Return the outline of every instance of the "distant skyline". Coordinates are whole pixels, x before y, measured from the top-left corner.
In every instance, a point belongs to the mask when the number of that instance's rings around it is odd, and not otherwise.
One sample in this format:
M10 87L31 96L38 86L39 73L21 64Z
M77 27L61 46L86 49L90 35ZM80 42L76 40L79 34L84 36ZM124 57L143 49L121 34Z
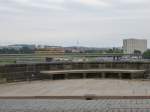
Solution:
M100 47L118 47L122 46L122 40L129 38L148 39L148 46L150 49L150 4L150 0L0 0L0 45L17 44L40 44L45 45L43 44L54 46L77 46Z

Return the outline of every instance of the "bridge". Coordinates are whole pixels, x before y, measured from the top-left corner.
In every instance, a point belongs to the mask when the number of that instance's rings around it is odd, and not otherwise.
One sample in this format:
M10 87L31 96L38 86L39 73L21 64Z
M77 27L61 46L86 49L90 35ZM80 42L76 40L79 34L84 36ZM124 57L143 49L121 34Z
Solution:
M80 70L82 69L78 70L57 70L53 71L55 70L47 71L42 71L39 73L49 75L51 79L65 79L80 78L85 78L83 79L88 78L111 78L126 79L144 78L145 72L147 71L143 70L139 70L125 69L86 69L88 70L84 69Z

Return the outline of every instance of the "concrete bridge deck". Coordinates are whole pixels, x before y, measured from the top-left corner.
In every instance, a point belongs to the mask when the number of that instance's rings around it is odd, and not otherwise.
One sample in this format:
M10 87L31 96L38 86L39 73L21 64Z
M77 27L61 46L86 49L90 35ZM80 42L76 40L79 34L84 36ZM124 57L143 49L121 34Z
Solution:
M87 77L91 78L89 77L94 78L94 77L97 78L95 77L100 78L132 78L130 79L135 78L143 78L144 76L144 72L145 74L146 70L140 70L124 69L86 69L88 70L82 69L83 70L79 69L81 70L56 70L46 71L42 71L39 73L46 74L47 74L54 77L57 75L60 75L60 78L59 76L55 79L59 78L57 79L62 78L67 78L71 76L74 77L75 75L77 79L77 77L80 78L89 78ZM79 75L80 73L80 77Z

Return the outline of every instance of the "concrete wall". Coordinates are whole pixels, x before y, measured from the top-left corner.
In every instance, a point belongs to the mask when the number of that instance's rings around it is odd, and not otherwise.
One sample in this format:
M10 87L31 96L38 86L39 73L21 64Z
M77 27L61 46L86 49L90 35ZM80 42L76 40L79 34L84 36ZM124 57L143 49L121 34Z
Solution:
M30 64L18 64L8 65L0 66L0 77L5 79L9 82L14 81L21 81L28 80L45 79L50 77L39 73L40 71L47 70L61 70L68 69L66 70L73 69L95 69L99 68L102 69L106 68L123 69L134 69L143 70L143 69L147 71L146 74L149 75L150 73L150 61L149 63L147 62L91 62L79 63L67 62L69 63L63 62L65 63L48 63Z

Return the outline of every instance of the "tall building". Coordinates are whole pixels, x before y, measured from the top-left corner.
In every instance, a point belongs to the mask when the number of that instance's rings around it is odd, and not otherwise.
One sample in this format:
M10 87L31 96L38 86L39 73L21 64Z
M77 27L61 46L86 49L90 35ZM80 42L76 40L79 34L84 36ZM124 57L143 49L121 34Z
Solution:
M147 50L147 40L145 39L124 39L123 42L123 50L125 54L133 54L135 50L136 51L137 50L141 52L142 53Z

